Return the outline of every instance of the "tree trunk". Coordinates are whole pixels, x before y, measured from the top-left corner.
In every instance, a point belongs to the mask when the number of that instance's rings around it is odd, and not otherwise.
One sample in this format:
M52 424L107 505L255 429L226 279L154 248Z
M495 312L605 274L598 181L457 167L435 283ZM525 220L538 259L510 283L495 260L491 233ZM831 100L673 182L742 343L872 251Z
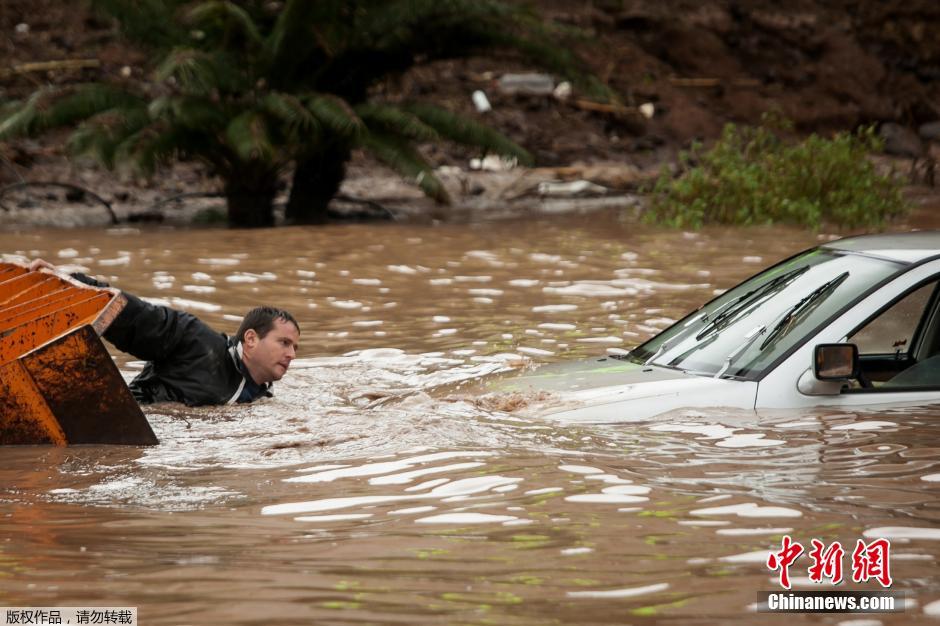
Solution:
M327 221L327 208L330 201L338 191L345 176L346 164L351 157L350 149L344 146L330 145L300 156L297 161L285 215L288 222L296 224L320 224Z
M248 228L269 227L274 225L273 204L277 189L277 174L268 172L259 172L241 171L228 176L225 181L225 194L228 212L228 223L229 227Z

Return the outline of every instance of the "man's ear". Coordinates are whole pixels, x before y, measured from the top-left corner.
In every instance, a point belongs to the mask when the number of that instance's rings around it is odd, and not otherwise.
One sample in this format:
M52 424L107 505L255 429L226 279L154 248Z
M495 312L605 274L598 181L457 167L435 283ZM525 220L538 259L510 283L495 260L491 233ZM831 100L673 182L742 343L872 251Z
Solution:
M257 332L253 329L248 329L244 334L243 343L245 347L254 347L257 343L259 339Z

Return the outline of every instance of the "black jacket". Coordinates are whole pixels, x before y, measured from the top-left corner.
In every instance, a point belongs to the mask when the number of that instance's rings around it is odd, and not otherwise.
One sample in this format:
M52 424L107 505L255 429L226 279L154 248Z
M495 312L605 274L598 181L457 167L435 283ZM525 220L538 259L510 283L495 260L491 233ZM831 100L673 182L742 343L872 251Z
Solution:
M152 304L126 292L122 292L127 299L127 305L102 335L120 350L147 362L143 370L129 385L134 397L142 404L169 401L181 402L191 406L223 404L253 401L259 397L270 396L269 385L258 385L249 376L242 362L239 345L225 334L215 331L193 315L164 306ZM74 278L93 286L108 286L82 274L73 274Z

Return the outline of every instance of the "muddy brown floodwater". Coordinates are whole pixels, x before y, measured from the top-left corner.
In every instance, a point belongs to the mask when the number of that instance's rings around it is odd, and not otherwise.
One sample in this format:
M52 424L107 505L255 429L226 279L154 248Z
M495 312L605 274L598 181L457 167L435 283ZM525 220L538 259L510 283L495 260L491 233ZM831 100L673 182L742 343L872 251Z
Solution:
M192 311L222 331L233 332L246 308L263 301L292 309L303 328L300 356L271 399L249 406L188 409L175 405L145 410L162 444L152 448L76 446L0 448L0 606L136 606L143 624L685 624L738 623L933 624L940 613L940 505L940 406L864 413L809 411L772 413L685 410L630 424L566 424L518 417L468 397L441 396L433 388L503 369L628 349L739 280L830 235L783 229L668 231L595 216L455 226L358 225L267 230L27 230L0 234L0 250L84 267L129 291ZM892 589L903 592L902 613L769 616L755 611L758 592L780 589L765 563L769 550L779 550L783 534L803 544L842 542L848 558L858 539L890 538ZM795 590L811 588L805 555L790 570ZM115 354L127 377L140 365ZM879 588L849 581L843 590Z

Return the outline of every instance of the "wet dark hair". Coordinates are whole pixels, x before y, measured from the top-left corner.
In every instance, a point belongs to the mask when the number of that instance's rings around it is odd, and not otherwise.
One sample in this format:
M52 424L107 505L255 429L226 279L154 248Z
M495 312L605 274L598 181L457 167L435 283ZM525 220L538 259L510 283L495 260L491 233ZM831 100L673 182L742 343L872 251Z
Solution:
M245 315L236 334L236 340L240 342L244 341L245 333L249 330L254 330L262 340L273 328L275 320L279 320L292 323L295 327L300 332L299 326L296 320L290 313L285 310L268 306L260 306L252 309Z

